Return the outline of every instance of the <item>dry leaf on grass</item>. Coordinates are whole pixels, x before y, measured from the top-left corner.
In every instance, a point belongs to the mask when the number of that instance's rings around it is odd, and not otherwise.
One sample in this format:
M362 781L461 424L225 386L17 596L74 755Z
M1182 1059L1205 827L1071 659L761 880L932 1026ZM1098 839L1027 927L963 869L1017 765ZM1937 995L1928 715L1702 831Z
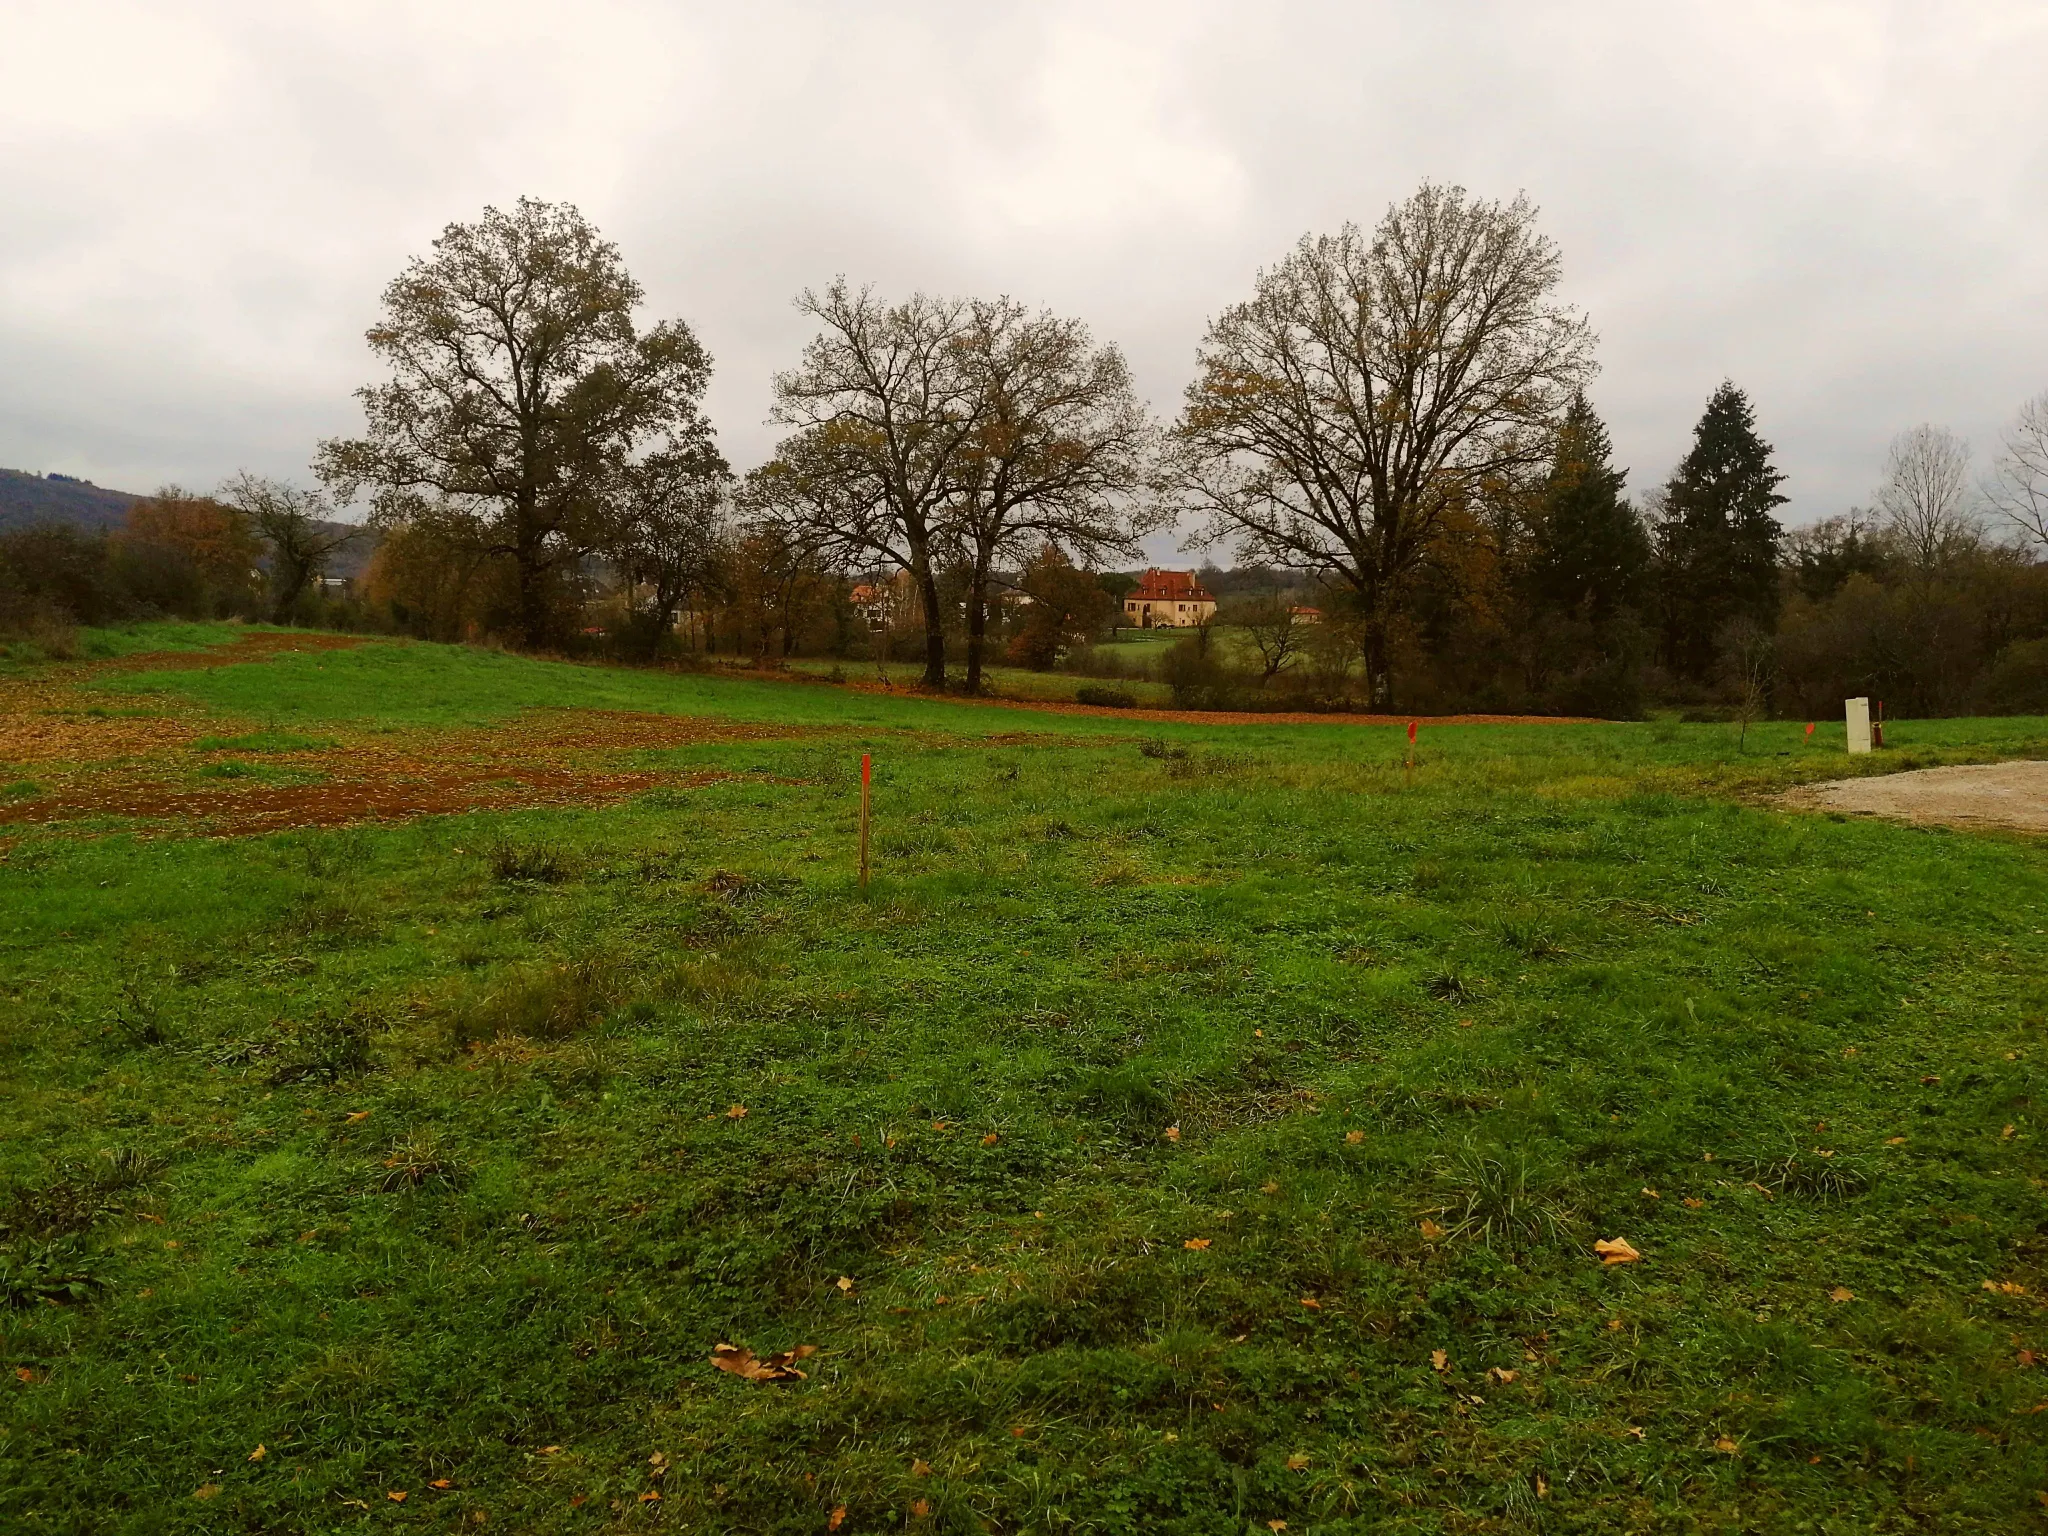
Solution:
M1446 1236L1446 1230L1431 1219L1425 1218L1420 1225L1421 1234L1426 1241L1433 1242L1439 1241Z
M660 1502L663 1496L658 1491L650 1489L645 1491L638 1495L637 1502L643 1503Z
M545 1456L557 1454L562 1448L558 1445L548 1445L540 1448L537 1454Z
M1713 1449L1718 1452L1730 1455L1739 1454L1739 1445L1731 1439L1724 1436L1716 1440Z
M773 1381L789 1379L807 1379L807 1373L795 1367L794 1362L804 1359L817 1352L815 1346L806 1345L765 1357L756 1357L751 1350L721 1341L714 1348L709 1360L718 1369L750 1381Z
M1704 1207L1706 1202L1703 1198L1695 1197L1685 1197L1682 1202L1687 1209L1699 1209Z
M1310 1459L1306 1454L1296 1453L1286 1459L1286 1468L1291 1471L1298 1471L1306 1469L1310 1463Z
M216 1496L220 1491L219 1485L210 1483L202 1485L194 1491L193 1498L200 1500L207 1500Z
M827 1527L828 1532L837 1531L845 1520L847 1511L845 1505L841 1504L835 1506L831 1512Z
M1642 1256L1625 1238L1595 1240L1594 1251L1601 1256L1605 1265L1624 1264L1638 1262Z
M1489 1370L1488 1375L1504 1384L1509 1384L1515 1381L1519 1374L1516 1370L1494 1367Z
M837 1287L842 1293L851 1294L855 1288L855 1281L850 1276L841 1276L835 1283Z
M368 1117L369 1111L349 1112L345 1118L348 1123L357 1123Z
M1300 1304L1305 1308L1312 1310L1321 1310L1321 1304L1318 1298L1309 1296L1300 1297Z
M1885 1145L1890 1146L1902 1145L1907 1141L1907 1137L1900 1135L1886 1139Z
M734 1120L745 1118L749 1112L744 1105L735 1103L730 1106L726 1112L726 1118Z
M452 1486L451 1480L447 1478L440 1478L430 1482L428 1486L437 1490L446 1490Z
M1200 1251L1208 1249L1211 1245L1212 1240L1205 1238L1192 1238L1185 1241L1183 1245L1184 1249L1192 1251Z
M1448 1353L1440 1348L1431 1352L1430 1358L1433 1369L1441 1373L1448 1369Z
M911 1514L917 1518L922 1518L930 1514L930 1506L927 1500L919 1499L911 1505Z
M1983 1283L1983 1290L2008 1295L2025 1295L2028 1289L2022 1284L2012 1281L1996 1281L1987 1279Z
M1000 1139L998 1134L992 1132L985 1135L981 1140L981 1145L986 1146L993 1146L997 1145Z
M1366 1134L1361 1130L1354 1129L1346 1133L1345 1140L1347 1144L1356 1145L1363 1143Z
M395 1490L387 1492L386 1499L395 1503L404 1503L409 1495L403 1490Z
M913 1460L911 1472L914 1477L927 1477L931 1475L932 1469L929 1463L920 1458Z
M1163 1134L1165 1140L1177 1143L1181 1138L1181 1133L1177 1124L1166 1128Z
M257 1447L249 1454L247 1459L252 1462L261 1462L267 1455L267 1450L265 1444L259 1443Z
M1832 1301L1842 1303L1854 1300L1854 1293L1846 1287L1836 1286L1829 1291L1829 1296Z

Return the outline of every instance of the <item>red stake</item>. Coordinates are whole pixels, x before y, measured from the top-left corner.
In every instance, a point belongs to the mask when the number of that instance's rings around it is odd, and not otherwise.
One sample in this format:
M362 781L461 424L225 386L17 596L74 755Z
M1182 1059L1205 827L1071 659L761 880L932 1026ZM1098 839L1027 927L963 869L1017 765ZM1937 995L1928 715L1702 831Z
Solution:
M865 893L869 884L869 837L871 756L864 753L861 759L861 782L859 836L859 888Z

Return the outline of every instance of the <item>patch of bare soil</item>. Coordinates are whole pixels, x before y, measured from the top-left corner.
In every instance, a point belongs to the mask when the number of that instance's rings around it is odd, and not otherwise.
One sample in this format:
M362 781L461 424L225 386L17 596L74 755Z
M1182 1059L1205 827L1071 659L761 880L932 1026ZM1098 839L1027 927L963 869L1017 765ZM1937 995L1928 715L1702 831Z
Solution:
M278 654L298 652L325 652L355 648L381 638L324 633L260 632L240 635L227 644L190 651L145 652L88 664L88 669L94 676L111 673L198 670L266 660Z
M622 711L551 709L532 711L497 727L368 731L336 727L331 744L292 752L195 751L201 733L234 734L216 718L94 712L75 688L42 679L0 691L0 761L33 768L41 792L0 809L0 824L35 825L113 817L163 823L166 831L230 836L460 812L611 802L658 787L694 788L728 777L723 773L650 769L616 761L623 754L723 741L782 738L807 732L719 720ZM238 764L237 774L206 782L206 769ZM333 638L253 636L252 640Z
M1954 766L1848 779L1798 787L1781 796L1781 803L1799 809L1831 811L1969 828L2000 828L2048 834L2048 761L2022 761L1997 764Z

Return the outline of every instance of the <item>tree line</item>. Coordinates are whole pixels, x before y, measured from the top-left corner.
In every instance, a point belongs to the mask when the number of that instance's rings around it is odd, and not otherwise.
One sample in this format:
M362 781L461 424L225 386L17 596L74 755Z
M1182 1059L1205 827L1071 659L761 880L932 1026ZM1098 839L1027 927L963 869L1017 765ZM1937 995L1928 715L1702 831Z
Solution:
M1123 354L1078 320L1004 298L886 297L840 280L796 299L815 334L773 385L772 419L785 430L766 464L736 475L702 408L713 362L684 321L639 322L644 295L615 247L570 206L526 200L447 230L388 285L367 341L389 376L359 391L364 431L318 446L322 495L244 476L207 501L265 548L270 613L293 617L327 554L308 536L332 506L365 502L378 545L363 616L442 636L490 632L537 650L573 645L595 630L624 652L875 650L877 602L855 603L855 588L889 593L887 628L911 628L924 687L982 689L991 657L1038 666L1078 658L1116 612L1099 574L1172 526L1272 577L1267 592L1225 607L1238 646L1212 649L1206 630L1176 662L1193 698L1632 714L1651 702L1819 713L1844 693L1871 692L1908 711L2048 707L2048 395L2024 408L1981 484L1961 443L1932 427L1899 438L1872 505L1787 533L1783 479L1747 396L1731 382L1715 389L1672 476L1633 500L1587 392L1598 368L1588 320L1558 298L1562 258L1524 197L1495 202L1427 183L1371 227L1305 237L1206 327L1178 416L1160 422L1138 396ZM36 584L0 540L0 593Z

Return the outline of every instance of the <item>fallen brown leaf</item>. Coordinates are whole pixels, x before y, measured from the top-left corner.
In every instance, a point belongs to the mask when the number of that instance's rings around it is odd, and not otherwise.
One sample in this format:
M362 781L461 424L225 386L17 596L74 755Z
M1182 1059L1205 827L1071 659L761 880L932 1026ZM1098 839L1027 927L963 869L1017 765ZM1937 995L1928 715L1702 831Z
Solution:
M37 1380L35 1371L28 1367L18 1367L15 1373L20 1381L32 1383Z
M921 1459L914 1459L910 1473L915 1477L927 1477L931 1475L932 1469L929 1463Z
M1321 1310L1321 1304L1318 1298L1309 1296L1300 1297L1300 1304L1305 1308L1312 1310Z
M1289 1471L1298 1471L1306 1469L1310 1463L1310 1459L1306 1454L1296 1453L1288 1457L1285 1464Z
M1192 1238L1185 1241L1183 1245L1184 1249L1194 1251L1200 1251L1208 1249L1211 1245L1212 1240L1205 1238Z
M2015 1133L2015 1126L2012 1124L2006 1124L2001 1131L2001 1139L2009 1139L2013 1137Z
M1362 1144L1365 1139L1365 1133L1361 1130L1355 1129L1346 1133L1345 1140L1346 1144L1355 1145Z
M1269 1530L1276 1533L1284 1531L1288 1528L1286 1521L1279 1519L1270 1519L1266 1523Z
M348 1113L345 1118L347 1123L357 1123L368 1117L370 1111L359 1111Z
M403 1490L387 1491L386 1499L395 1503L404 1503L409 1495Z
M1593 1246L1596 1253L1602 1256L1604 1264L1611 1265L1639 1262L1642 1256L1625 1238L1598 1239Z
M1739 1445L1734 1441L1724 1436L1716 1440L1713 1448L1718 1452L1731 1455L1739 1454Z
M1641 1193L1643 1196L1654 1199L1662 1198L1656 1189L1649 1187L1643 1187Z
M437 1490L446 1490L452 1486L452 1481L447 1478L440 1478L430 1482L428 1486Z
M1854 1300L1854 1293L1845 1287L1837 1286L1828 1291L1829 1296L1832 1301L1842 1303Z
M636 1502L643 1503L661 1502L662 1496L658 1490L649 1489L639 1494Z
M1494 1367L1489 1370L1488 1375L1505 1385L1514 1382L1519 1374L1516 1370Z
M558 1453L562 1448L558 1445L548 1445L539 1449L538 1454L543 1455L552 1455Z
M749 1112L744 1105L735 1103L730 1106L726 1112L726 1118L734 1120L745 1118Z
M930 1514L930 1505L926 1500L920 1499L911 1504L911 1514L917 1518L922 1518Z
M220 1491L220 1485L210 1483L202 1485L194 1491L193 1498L200 1500L208 1500L218 1495Z
M1163 1133L1164 1139L1176 1143L1181 1139L1181 1133L1177 1124L1166 1128Z
M1260 1187L1260 1193L1270 1196L1280 1193L1280 1187L1277 1183L1269 1181Z
M985 1135L981 1140L981 1145L986 1146L992 1146L997 1145L1000 1139L999 1134L991 1132Z
M264 1444L260 1443L249 1455L247 1459L252 1462L261 1462L267 1455L267 1450Z
M714 1348L709 1361L718 1369L750 1381L773 1381L789 1379L807 1379L807 1373L795 1367L795 1362L816 1353L816 1346L806 1345L765 1357L756 1357L751 1350L721 1341Z
M1707 1202L1702 1198L1694 1197L1684 1197L1683 1202L1684 1206L1690 1209L1696 1209L1703 1208Z
M1433 1242L1441 1240L1446 1234L1446 1230L1431 1219L1425 1217L1420 1224L1421 1234L1426 1241Z
M841 1504L834 1507L828 1520L827 1532L837 1531L843 1523L846 1517L846 1506Z
M1996 1281L1987 1279L1983 1283L1983 1290L2009 1295L2025 1295L2028 1289L2022 1284L2012 1281Z
M1535 1486L1537 1497L1541 1499L1547 1499L1549 1486L1541 1475L1537 1474L1535 1478Z
M1445 1372L1448 1367L1448 1353L1440 1348L1431 1352L1430 1358L1433 1369L1439 1372Z
M1904 1144L1907 1140L1906 1136L1901 1135L1888 1138L1885 1143L1887 1146L1895 1146Z

